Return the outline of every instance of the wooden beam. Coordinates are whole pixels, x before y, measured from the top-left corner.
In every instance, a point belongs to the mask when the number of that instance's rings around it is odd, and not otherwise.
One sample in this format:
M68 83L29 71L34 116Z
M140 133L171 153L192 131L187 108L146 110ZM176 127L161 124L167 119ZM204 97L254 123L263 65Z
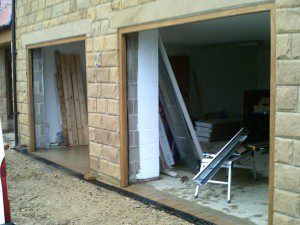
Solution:
M26 54L27 62L28 62L27 66L28 82L28 97L29 117L29 137L30 135L29 144L29 151L34 151L36 150L35 137L35 123L34 104L34 99L33 80L32 60L32 50L27 49Z
M119 106L120 110L120 149L120 166L121 182L120 180L121 187L125 187L128 186L129 181L128 160L128 152L127 137L128 133L127 126L127 94L126 89L127 85L126 81L127 76L126 71L126 36L120 33L119 34L118 38L119 48L119 78L120 84L119 82L120 100Z
M86 98L84 90L84 86L81 63L80 58L80 56L76 54L74 57L75 57L76 72L78 92L79 98L79 105L80 109L79 109L81 120L81 122L80 127L82 131L83 141L82 145L87 145L89 144L88 127L87 109Z
M67 121L68 131L69 142L70 146L77 146L78 142L77 137L76 125L74 125L75 120L74 111L75 110L74 106L74 102L72 92L72 86L71 82L70 73L69 56L65 54L60 54L61 64L62 76L64 95Z
M33 44L27 45L27 48L32 49L44 47L58 45L70 43L82 41L85 41L86 37L85 35L80 35L82 36L79 36L67 38L51 41L47 41L35 44Z
M83 131L81 117L81 108L79 100L79 91L77 77L76 64L75 57L76 56L71 54L70 57L70 72L72 83L72 92L74 100L74 104L75 112L74 110L75 118L75 122L74 126L76 126L78 141L78 145L82 146L83 144Z
M64 141L63 145L67 145L69 144L68 131L67 121L65 103L64 94L63 83L61 67L61 62L60 55L58 51L56 51L55 54L56 72L56 82L59 100L60 112L61 110L62 123L63 131Z
M268 216L268 222L270 225L273 224L274 210L274 176L275 162L274 158L275 146L274 141L275 143L275 128L276 96L276 26L275 22L276 20L275 5L270 11L270 38L271 42L270 63L270 134L270 138L269 142L270 146L269 157L269 193Z

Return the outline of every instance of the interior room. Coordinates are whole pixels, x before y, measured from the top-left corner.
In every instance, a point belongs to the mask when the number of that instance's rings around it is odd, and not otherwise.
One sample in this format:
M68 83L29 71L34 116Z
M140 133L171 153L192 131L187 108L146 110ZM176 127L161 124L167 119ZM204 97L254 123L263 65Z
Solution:
M270 97L270 16L268 12L262 12L198 22L133 33L126 36L127 48L127 86L129 175L130 189L145 194L145 189L153 197L167 199L166 202L180 202L192 212L196 214L204 211L211 216L222 217L240 224L267 224L268 218L269 133ZM226 159L204 186L199 188L199 195L195 198L196 180L193 179L199 171L201 165L209 168L203 158L207 157L208 163L223 155L220 150L226 150L228 142L238 135L240 130L244 137L232 152L232 156ZM213 181L222 181L222 184Z
M34 115L36 155L43 157L81 173L85 173L89 170L88 151L88 135L86 81L85 43L82 41L59 45L43 47L32 50L32 72L34 96Z

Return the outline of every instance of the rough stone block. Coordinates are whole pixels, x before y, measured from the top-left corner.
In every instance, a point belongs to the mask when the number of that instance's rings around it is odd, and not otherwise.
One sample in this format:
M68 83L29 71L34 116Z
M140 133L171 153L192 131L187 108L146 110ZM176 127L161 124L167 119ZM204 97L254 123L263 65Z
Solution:
M102 115L102 122L100 126L100 128L107 130L114 131L118 131L119 129L119 117L117 116L106 115Z
M274 184L275 182L275 187L282 189L291 191L295 192L299 192L300 182L300 175L299 177L300 172L300 168L298 167L288 165L277 163L275 165L275 179ZM299 204L300 206L300 201Z
M292 164L296 166L300 166L300 140L293 140L293 162Z
M77 0L77 10L80 10L88 8L90 5L90 1L88 0Z
M110 73L109 75L111 84L112 83L117 83L119 82L119 78L118 69L117 67L110 67Z
M282 9L276 10L276 23L277 33L285 33L296 32L300 30L300 8L288 8L286 9Z
M276 212L274 214L273 224L276 225L295 225L300 224L300 219L297 219L280 213Z
M114 115L118 115L119 113L119 101L117 100L113 100L109 99L108 102L107 106L107 110L108 114Z
M298 91L298 87L296 86L279 86L277 87L276 96L276 106L277 110L293 110L295 109L297 105Z
M90 155L98 158L102 158L103 146L101 144L93 143L95 142L90 142L89 147L89 153Z
M90 113L88 114L88 118L89 126L91 126L96 128L100 128L101 126L101 124L102 118L100 114L92 113Z
M103 158L110 162L117 163L121 162L120 161L119 153L119 149L117 148L105 145L103 145Z
M102 66L117 66L118 60L118 56L117 52L103 52L101 57L102 59Z
M119 97L119 93L118 86L115 84L103 84L102 87L102 97L112 99L118 99Z
M97 112L97 99L93 98L89 98L88 101L88 110L89 112L93 112L93 113Z
M285 84L292 85L300 85L300 75L299 77L300 69L300 62L296 60L281 60L277 61L277 69L276 67L277 73L277 84L282 85L287 85Z
M90 169L94 171L97 171L97 173L100 169L99 159L97 157L91 156L90 157L90 162L89 160Z
M120 179L120 164L117 164L110 162L101 159L100 162L100 169L101 173L103 173L112 177L117 178L115 179Z
M97 82L109 82L109 78L110 68L108 67L103 67L96 69L96 78Z
M275 160L276 162L287 163L292 163L293 157L293 141L290 139L279 138L275 138Z
M300 56L300 34L296 33L298 34L280 34L276 36L276 45L277 59L298 59Z
M107 100L105 99L97 99L97 112L100 113L107 113Z
M106 19L109 17L109 14L111 10L111 3L105 3L107 4L102 4L96 7L96 16L97 20L101 20Z
M295 7L299 7L300 5L300 1L298 0L276 0L276 7L279 8Z
M93 51L93 47L94 39L92 38L87 38L86 43L86 52L92 52Z
M95 139L95 131L96 129L92 127L89 127L89 139L90 141L94 141Z
M290 113L278 112L277 114L276 112L275 127L275 134L276 136L289 137L294 137L299 138L300 136L300 113Z
M102 93L102 89L100 85L95 83L88 83L88 97L92 97L96 98L101 97Z
M96 129L95 132L95 141L98 143L115 147L119 147L119 133L106 130Z
M102 36L98 36L100 37L96 37L94 38L93 47L94 51L103 51L104 37Z
M104 36L104 42L103 49L106 50L116 50L117 48L117 35L113 34L114 35L108 35Z
M291 216L298 217L300 216L300 203L299 205L300 199L300 193L295 193L275 188L274 197L274 210L277 212L281 212L285 214L287 214Z

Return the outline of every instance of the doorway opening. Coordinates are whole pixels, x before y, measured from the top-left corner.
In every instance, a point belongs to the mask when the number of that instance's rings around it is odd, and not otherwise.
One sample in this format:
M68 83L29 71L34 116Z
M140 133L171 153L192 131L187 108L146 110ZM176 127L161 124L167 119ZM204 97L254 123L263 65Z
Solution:
M152 194L157 193L170 201L184 202L191 207L185 210L205 211L208 215L239 223L268 224L268 199L270 115L270 64L271 58L270 12L260 12L166 27L133 33L126 35L127 75L127 96L129 175L130 189L140 191L145 188ZM235 152L241 155L232 165L231 203L227 202L228 185L207 183L200 191L199 198L193 198L196 184L193 178L199 171L204 154L217 154L232 138L242 128L247 131L247 137ZM229 175L222 168L214 175L213 180L227 181ZM162 150L167 144L169 149L168 155ZM163 81L167 76L170 81ZM193 131L197 140L193 138Z
M80 41L64 44L42 47L31 50L32 66L33 99L34 115L34 132L35 148L37 151L33 153L35 154L74 170L83 174L88 173L89 169L88 127L87 114L87 104L85 46L85 41Z

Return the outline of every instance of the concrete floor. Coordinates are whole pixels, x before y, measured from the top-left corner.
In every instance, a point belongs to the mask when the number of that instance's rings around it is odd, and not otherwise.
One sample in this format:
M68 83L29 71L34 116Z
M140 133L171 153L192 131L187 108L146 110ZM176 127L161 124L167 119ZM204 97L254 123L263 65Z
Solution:
M252 171L250 170L234 168L233 170L232 193L232 198L231 203L227 203L226 197L227 193L227 188L225 185L209 184L200 190L199 199L194 199L195 182L192 179L194 174L188 171L177 170L179 176L186 176L190 179L184 183L180 182L180 178L174 178L163 175L162 174L161 179L146 183L149 185L155 190L161 192L163 195L166 194L172 198L181 198L190 203L195 203L199 206L199 210L205 208L217 217L222 217L222 213L226 214L229 221L237 221L239 218L243 225L244 224L252 224L251 223L264 225L268 223L268 179L260 176L258 180L253 180ZM216 175L216 179L225 181L226 177L225 171L221 171Z
M75 147L61 147L48 149L38 150L32 153L38 156L54 162L58 164L82 174L87 174L89 171L89 151L88 146L79 146Z
M262 157L257 157L257 167L263 169L259 171L259 179L256 181L253 180L252 170L233 168L232 200L231 203L227 203L226 198L227 188L223 185L217 185L209 184L200 190L200 194L198 199L194 199L193 194L194 194L195 184L193 180L194 174L187 170L181 169L174 169L178 174L178 179L163 175L157 180L131 185L125 189L148 198L183 211L189 213L217 224L267 224L268 208L268 179L263 177L264 171L267 167L267 155ZM89 166L88 147L61 147L56 149L39 150L33 153L38 156L44 158L83 174L89 173ZM225 179L226 175L223 170L216 175L218 179ZM181 183L180 178L183 175L189 177L188 182Z

